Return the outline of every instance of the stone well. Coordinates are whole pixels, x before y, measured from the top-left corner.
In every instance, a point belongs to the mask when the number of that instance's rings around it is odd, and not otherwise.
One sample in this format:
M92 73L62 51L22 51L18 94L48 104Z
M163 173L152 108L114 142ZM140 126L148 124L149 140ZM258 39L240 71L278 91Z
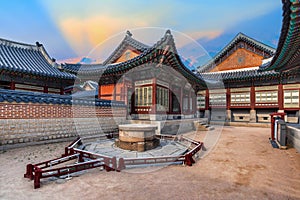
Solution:
M119 125L119 138L115 140L115 145L122 149L136 151L142 152L148 150L156 148L160 144L160 140L155 137L155 132L157 128L157 126L148 124L127 124L125 125Z

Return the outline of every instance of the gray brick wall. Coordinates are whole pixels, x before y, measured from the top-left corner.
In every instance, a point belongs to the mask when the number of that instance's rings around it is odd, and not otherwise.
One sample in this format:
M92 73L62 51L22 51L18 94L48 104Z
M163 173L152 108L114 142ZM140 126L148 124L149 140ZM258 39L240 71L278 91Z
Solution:
M14 146L20 146L21 143L23 147L24 146L37 143L48 143L58 141L62 141L71 140L78 136L85 137L95 137L108 133L115 132L118 127L117 125L125 122L125 117L103 117L99 118L62 118L40 119L0 119L0 147L3 149L10 148Z

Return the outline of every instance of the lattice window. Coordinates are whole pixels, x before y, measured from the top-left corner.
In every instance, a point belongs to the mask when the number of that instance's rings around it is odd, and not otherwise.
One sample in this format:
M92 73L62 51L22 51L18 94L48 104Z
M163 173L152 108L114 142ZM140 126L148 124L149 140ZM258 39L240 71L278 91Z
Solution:
M299 90L285 90L284 93L284 107L287 108L296 108L294 107L298 108L299 106Z
M247 93L231 93L231 103L250 103L250 94L249 92Z
M213 93L209 95L209 104L212 105L226 105L226 93Z
M198 110L200 108L205 108L205 96L203 95L198 95L197 98L197 106Z
M138 106L151 106L152 104L152 86L147 86L149 87L139 87L135 89L135 105Z
M157 111L159 111L170 110L168 109L169 107L169 90L165 88L157 86L156 91L156 97Z
M263 91L259 92L256 92L256 103L263 103L278 102L278 91Z

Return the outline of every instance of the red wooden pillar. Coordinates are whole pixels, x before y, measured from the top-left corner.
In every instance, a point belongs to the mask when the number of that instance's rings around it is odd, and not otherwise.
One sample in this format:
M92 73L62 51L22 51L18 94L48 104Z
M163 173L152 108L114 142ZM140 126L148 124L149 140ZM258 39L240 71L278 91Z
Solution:
M190 109L191 104L190 106L191 92L191 90L189 90L188 99L188 111L190 115L192 110L193 109Z
M11 81L10 85L10 89L13 90L15 90L15 82L13 81Z
M156 92L157 88L156 81L157 83L156 78L153 78L152 87L153 88L152 91L152 108L151 112L152 114L156 114L156 97L157 99Z
M279 110L284 110L284 108L283 103L284 105L283 98L284 98L283 93L283 85L280 83L278 86L278 104Z
M62 87L60 90L60 95L63 95L64 93L64 89Z
M131 104L131 113L135 113L135 98L137 94L136 95L135 89L135 85L133 82L132 87L133 88L132 93L130 98Z
M169 113L173 112L172 111L172 86L173 85L169 84L169 90L168 88L169 92Z
M230 110L231 101L230 88L227 88L226 91L226 110Z
M184 93L183 95L184 91L182 86L180 89L180 106L181 114L183 114L183 97Z
M48 86L44 86L43 94L44 93L48 93Z
M250 106L251 110L254 110L255 108L255 88L252 84L250 91Z
M205 98L205 110L209 110L209 89L206 89Z
M197 91L194 91L193 89L194 93L192 93L192 98L191 96L192 100L192 114L196 114L197 112Z

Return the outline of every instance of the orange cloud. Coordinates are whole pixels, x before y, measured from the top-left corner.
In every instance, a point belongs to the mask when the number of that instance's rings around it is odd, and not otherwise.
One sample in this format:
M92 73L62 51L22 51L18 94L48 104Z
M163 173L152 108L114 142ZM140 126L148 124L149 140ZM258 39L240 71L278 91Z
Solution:
M64 36L69 43L78 55L87 55L93 48L113 35L119 32L123 32L128 29L132 27L143 26L147 26L146 20L139 19L125 18L127 17L119 18L113 17L106 15L99 15L83 19L73 18L69 18L63 19L59 22L59 26Z

